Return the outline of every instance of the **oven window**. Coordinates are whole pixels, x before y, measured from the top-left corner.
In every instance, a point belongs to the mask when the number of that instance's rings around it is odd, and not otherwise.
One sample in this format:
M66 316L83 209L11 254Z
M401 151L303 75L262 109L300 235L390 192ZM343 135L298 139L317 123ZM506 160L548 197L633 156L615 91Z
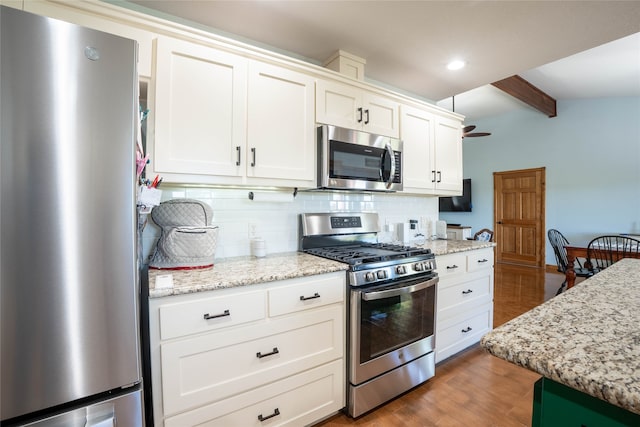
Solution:
M352 179L358 179L370 181L379 181L381 178L381 171L390 168L390 162L385 155L386 150L378 148L335 141L331 141L330 148L329 171L331 178Z
M360 339L360 364L434 334L434 327L435 285L431 287L412 293L376 300L369 301L361 300Z

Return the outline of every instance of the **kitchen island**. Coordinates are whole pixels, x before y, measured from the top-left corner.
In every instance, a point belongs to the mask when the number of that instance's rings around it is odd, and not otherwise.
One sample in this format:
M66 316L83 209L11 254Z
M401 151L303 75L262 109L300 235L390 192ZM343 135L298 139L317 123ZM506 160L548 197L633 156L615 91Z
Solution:
M586 425L602 425L611 426L640 425L640 260L623 259L605 270L541 305L486 334L480 344L493 355L543 375L535 390L533 425L566 425L570 422Z

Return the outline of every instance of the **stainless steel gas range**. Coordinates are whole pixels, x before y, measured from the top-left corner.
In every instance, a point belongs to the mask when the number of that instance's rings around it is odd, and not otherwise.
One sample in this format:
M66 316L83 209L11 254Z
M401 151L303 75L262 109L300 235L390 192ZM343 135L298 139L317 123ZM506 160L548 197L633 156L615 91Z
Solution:
M347 412L353 417L357 417L434 376L435 372L434 348L435 344L435 309L438 278L434 256L429 249L377 243L378 217L377 213L301 213L301 250L307 253L349 264L347 282L349 286L347 294L348 307L347 324Z

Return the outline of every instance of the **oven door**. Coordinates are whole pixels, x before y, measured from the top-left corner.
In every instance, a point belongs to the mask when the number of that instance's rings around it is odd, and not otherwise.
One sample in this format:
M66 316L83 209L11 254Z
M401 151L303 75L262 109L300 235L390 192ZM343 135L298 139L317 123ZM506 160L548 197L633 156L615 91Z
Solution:
M349 379L352 385L359 384L429 353L434 350L436 290L438 281L437 275L433 273L423 278L366 288L352 288L350 292L350 345Z

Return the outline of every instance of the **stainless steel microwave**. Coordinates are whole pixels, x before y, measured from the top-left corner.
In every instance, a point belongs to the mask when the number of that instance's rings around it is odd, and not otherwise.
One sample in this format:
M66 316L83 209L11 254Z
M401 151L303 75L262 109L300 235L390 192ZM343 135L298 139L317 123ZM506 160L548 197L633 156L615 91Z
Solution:
M329 125L318 126L318 187L325 189L352 190L384 191L388 192L399 191L403 189L402 173L402 141L398 139Z

